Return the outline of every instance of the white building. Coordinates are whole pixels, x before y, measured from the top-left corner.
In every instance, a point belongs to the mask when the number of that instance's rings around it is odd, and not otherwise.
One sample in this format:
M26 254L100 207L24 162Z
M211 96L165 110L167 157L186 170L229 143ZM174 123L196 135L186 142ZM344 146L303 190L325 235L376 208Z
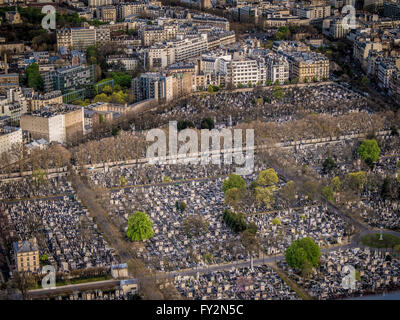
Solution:
M231 61L228 66L228 78L231 83L236 86L240 84L246 85L250 83L255 86L258 82L264 83L266 79L266 71L264 63L259 63L257 60L248 58L240 58Z
M275 54L270 54L265 57L266 77L266 79L274 83L277 81L282 84L286 81L289 80L289 63L287 59L281 55Z

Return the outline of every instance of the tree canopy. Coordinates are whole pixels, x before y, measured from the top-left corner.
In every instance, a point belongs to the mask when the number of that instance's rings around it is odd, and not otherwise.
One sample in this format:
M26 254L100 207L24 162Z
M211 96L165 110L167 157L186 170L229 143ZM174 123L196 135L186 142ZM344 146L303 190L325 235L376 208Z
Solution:
M151 238L154 234L153 228L153 223L145 212L135 211L134 214L129 217L128 222L128 228L126 233L127 237L133 241L142 241Z
M361 144L358 150L358 155L359 153L360 158L368 163L373 163L377 161L379 157L380 153L380 149L376 140L374 139L365 139Z
M33 63L27 67L26 70L26 75L27 83L28 87L32 88L37 91L42 91L44 87L44 84L43 79L39 71L39 67L37 63Z
M321 253L320 248L311 237L306 237L301 239L295 240L286 251L285 256L286 260L290 267L294 268L298 270L302 270L307 267L308 264L311 264L314 268L318 266Z
M267 186L275 184L279 181L279 179L274 169L273 168L269 168L260 172L257 178L257 184L260 186Z
M245 189L246 187L246 183L244 179L240 176L235 174L230 174L228 178L223 183L222 191L225 193L230 189L235 188L241 189Z

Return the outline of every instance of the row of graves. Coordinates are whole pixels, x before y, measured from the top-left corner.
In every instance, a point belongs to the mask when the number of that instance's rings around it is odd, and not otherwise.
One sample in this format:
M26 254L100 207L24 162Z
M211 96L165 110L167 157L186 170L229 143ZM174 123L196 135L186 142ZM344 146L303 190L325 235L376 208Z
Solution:
M169 271L200 266L211 263L223 263L247 258L247 253L239 240L240 236L232 231L224 222L222 218L223 211L226 207L222 190L222 184L225 177L213 178L215 179L198 180L162 185L140 186L112 190L110 201L112 218L120 217L126 227L129 216L134 210L145 211L153 222L154 237L145 242L145 247L139 254L150 264L160 270ZM324 206L318 205L316 202L301 196L294 202L297 207L289 208L278 198L271 210L267 212L265 207L254 203L243 209L248 223L254 222L259 230L258 234L268 255L284 252L295 239L302 237L311 236L322 246L326 246L347 241L352 231L349 225L335 212L331 212ZM199 216L208 224L208 230L195 235L185 233L183 226L186 219L191 216ZM246 178L248 184L256 179L257 174L255 173ZM176 204L182 202L186 202L186 209L182 211ZM275 218L280 218L280 226L272 223ZM260 257L263 252L254 253L255 258ZM233 251L231 241L237 243ZM285 184L281 181L278 188Z
M188 118L193 119L205 113L218 115L218 121L230 125L244 120L251 116L257 115L257 119L261 121L271 121L280 122L298 119L302 114L312 112L323 114L329 114L333 116L340 115L350 112L357 112L363 110L368 110L366 100L357 93L341 87L336 84L324 84L324 85L305 87L300 88L292 87L283 88L283 99L274 97L274 89L239 92L222 92L212 95L195 95L185 100L178 102L176 106L162 115L166 119ZM300 104L303 108L298 108Z
M398 289L400 286L400 261L392 257L389 252L374 250L367 248L349 248L351 249L338 250L323 254L320 259L320 263L310 278L304 278L296 271L289 267L284 260L277 264L294 280L301 286L312 296L317 299L339 299L348 297L380 293L385 291Z
M96 170L91 172L90 176L91 184L98 185L108 188L123 186L130 186L148 184L159 183L171 181L178 181L227 175L234 171L233 165L221 165L221 166L212 164L202 165L180 164L170 164L161 165L157 164L153 165L145 164L135 164L133 165L125 165Z
M113 251L108 245L101 234L89 213L81 204L80 202L72 197L66 196L45 200L34 200L14 202L5 204L3 210L8 221L12 227L11 236L17 239L28 239L33 237L37 237L40 255L45 254L49 257L48 260L49 264L55 266L58 271L66 272L77 269L83 269L95 267L107 267L116 261Z
M294 241L300 238L309 237L313 238L320 247L325 247L348 242L353 231L352 228L337 212L329 210L326 206L319 205L307 206L299 208L290 208L280 211L269 212L265 214L256 214L246 216L247 222L256 224L258 228L260 240L268 256L269 255L283 253L290 245ZM273 221L279 221L279 224Z
M32 176L26 176L22 178L17 178L5 180L0 181L0 200L11 199L22 199L34 197L40 197L51 196L69 193L72 193L73 191L71 184L67 179L66 175L56 175L58 174L52 176L45 179L37 184Z
M182 296L188 299L201 300L273 300L291 300L300 299L297 295L279 276L276 272L266 265L263 265L254 267L232 268L228 270L215 271L195 276L175 276L174 281L174 285Z
M204 265L203 256L213 254L214 263L220 263L228 259L226 244L227 239L235 239L239 238L222 222L222 213L224 208L223 195L221 190L223 178L217 178L204 181L192 181L183 183L130 188L126 188L111 192L111 204L114 208L111 215L122 215L127 221L129 213L135 210L146 211L153 223L154 236L145 242L145 249L138 253L149 263L155 262L154 268L164 271L170 271ZM186 234L183 230L182 223L189 217L194 215L199 216L208 224L208 230L197 235ZM183 212L175 204L183 201L188 205ZM240 255L238 259L243 259L245 255Z
M366 192L364 197L358 203L353 203L352 206L358 208L361 216L369 225L377 228L381 228L394 230L398 230L400 227L400 201L397 199L393 200L389 199L385 200L380 196L379 192Z

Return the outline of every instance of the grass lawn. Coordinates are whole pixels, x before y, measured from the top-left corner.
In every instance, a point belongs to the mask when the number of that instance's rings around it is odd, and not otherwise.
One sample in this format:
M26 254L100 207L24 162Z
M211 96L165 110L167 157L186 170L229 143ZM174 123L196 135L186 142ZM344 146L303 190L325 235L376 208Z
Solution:
M362 236L361 242L365 245L370 247L379 248L392 248L397 245L400 245L400 238L397 237L389 234L383 234L382 236L383 240L378 240L380 239L380 235L381 234L378 233L374 234L369 234L363 237Z

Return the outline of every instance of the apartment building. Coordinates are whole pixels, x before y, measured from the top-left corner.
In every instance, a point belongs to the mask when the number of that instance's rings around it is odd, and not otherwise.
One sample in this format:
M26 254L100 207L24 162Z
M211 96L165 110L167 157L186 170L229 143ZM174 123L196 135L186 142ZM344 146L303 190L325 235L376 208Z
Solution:
M13 244L14 258L17 271L22 272L35 272L40 269L39 252L37 243L36 238L31 239L23 241L14 242Z
M116 22L117 20L117 8L114 6L102 6L96 8L96 16L98 20L105 22Z
M21 129L29 133L30 136L33 140L44 139L49 142L55 141L61 143L67 143L75 134L82 134L84 130L84 108L80 106L69 105L61 104L63 105L48 106L28 114L24 114L21 118Z
M88 6L92 8L95 8L100 6L104 6L111 5L113 4L113 0L88 0Z
M277 81L282 84L286 81L289 80L289 62L284 56L276 54L270 54L266 56L265 57L266 79L267 80L271 81L273 83L277 82Z
M169 40L177 38L176 37L178 32L178 28L175 24L171 26L146 26L140 29L139 30L139 35L142 41L142 45L145 46L149 46L155 43Z
M175 51L173 47L169 45L157 44L145 49L146 55L146 59L147 67L151 69L161 69L167 67L175 62Z
M353 56L355 60L359 62L364 70L366 69L367 65L367 59L369 54L369 50L382 51L382 43L380 42L374 42L369 39L366 39L362 37L360 38L355 40L353 46Z
M229 21L227 19L210 15L199 15L195 14L197 15L192 15L187 19L194 25L209 25L213 27L223 29L221 30L229 31L230 29Z
M378 84L381 88L388 89L389 89L390 85L391 76L397 71L398 71L394 62L389 60L390 59L385 59L380 62L378 68Z
M18 124L20 120L22 114L26 113L28 110L28 105L27 100L23 94L21 88L15 88L9 89L7 91L6 97L0 100L0 117L7 117L7 122L11 124Z
M90 46L98 44L104 44L110 41L110 29L106 28L96 28L93 26L86 28L73 28L69 29L65 28L57 30L57 45L58 49L61 47L81 49L85 49Z
M106 62L110 67L109 71L112 71L112 66L115 65L121 64L122 67L127 71L132 71L136 69L138 65L138 58L134 57L127 56L113 55L111 56L107 56L106 58Z
M329 5L324 5L320 6L299 6L293 9L293 14L301 18L304 18L312 20L320 20L328 17L331 16L331 6Z
M172 100L173 96L173 77L158 73L147 72L140 75L141 76L132 80L132 92L134 96L136 102L149 99L163 100L168 101Z
M49 77L45 77L44 82L45 80L46 87L52 88L52 90L60 90L64 94L72 90L76 90L84 88L88 85L93 85L95 81L95 66L93 65L83 66L85 65L76 66L61 68L51 73ZM51 83L46 84L47 81L50 81Z
M144 3L136 2L125 2L127 3L122 3L117 6L117 19L122 20L129 16L134 15L140 14L140 13L144 12L145 8L145 4Z
M45 93L40 93L32 91L28 92L24 92L24 96L26 97L28 104L28 112L30 112L38 110L45 106L49 105L58 104L62 104L62 94L61 90L55 90Z
M5 73L7 74L0 74L0 94L4 94L6 93L8 89L18 88L19 86L19 77L18 73L9 73L11 74Z
M288 60L289 64L289 79L297 79L301 82L310 82L314 80L320 81L329 78L329 69L330 71L329 59L325 56L321 54L313 52L281 52Z
M9 152L14 144L21 144L23 141L22 134L22 130L18 127L4 126L0 126L0 156L2 153Z
M351 29L347 29L343 28L343 23L342 25L343 19L341 16L340 18L336 18L331 20L330 22L329 31L329 36L330 36L335 39L344 38L345 38L350 30Z
M176 41L170 42L174 48L175 54L175 61L180 62L178 61L183 61L190 58L197 57L208 50L207 36L203 34L199 37L189 38L184 38L182 37Z
M240 84L246 85L250 82L253 86L259 82L264 83L266 79L266 72L265 65L254 59L242 57L233 60L229 63L228 68L227 77L229 82L236 86Z

